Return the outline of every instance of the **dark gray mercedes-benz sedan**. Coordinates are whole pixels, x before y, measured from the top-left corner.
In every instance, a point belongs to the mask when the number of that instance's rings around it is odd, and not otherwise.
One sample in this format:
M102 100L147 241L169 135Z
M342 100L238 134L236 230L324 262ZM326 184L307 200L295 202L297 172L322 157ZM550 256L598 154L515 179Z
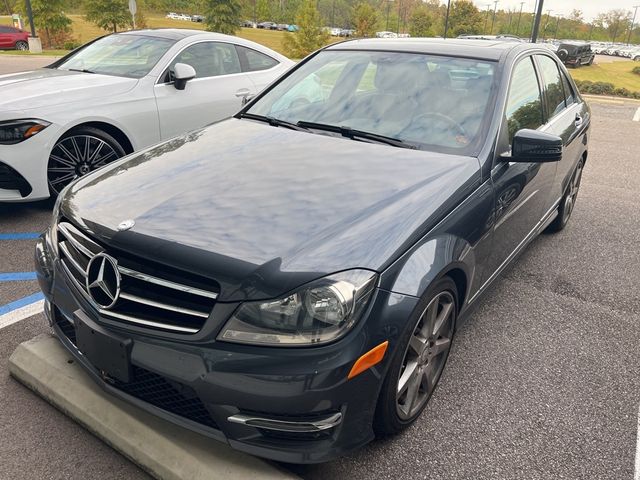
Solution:
M443 371L457 329L498 274L539 232L562 230L570 218L587 158L590 111L560 61L546 48L512 42L412 39L347 41L324 48L305 59L231 118L116 161L70 185L58 198L52 226L35 249L38 277L46 298L46 313L56 335L94 379L108 392L169 420L253 454L285 462L323 462L366 444L377 434L399 433L422 413Z

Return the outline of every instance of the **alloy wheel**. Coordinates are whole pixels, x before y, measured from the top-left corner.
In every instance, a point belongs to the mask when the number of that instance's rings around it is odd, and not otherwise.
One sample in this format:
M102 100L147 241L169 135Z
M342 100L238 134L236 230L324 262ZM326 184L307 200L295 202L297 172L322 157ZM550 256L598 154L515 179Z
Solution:
M55 145L49 159L48 178L49 186L56 195L70 182L120 157L115 148L102 139L89 135L76 135L63 138Z
M576 169L570 185L565 199L565 203L563 213L563 222L567 222L569 218L575 205L580 185L583 167L582 162L580 162Z
M456 310L454 297L449 291L443 291L433 298L421 316L410 338L397 381L396 398L396 410L399 417L403 420L409 420L420 411L428 400L436 385L444 367L451 345Z
M18 41L15 46L16 50L23 51L25 51L29 49L28 43L22 41Z

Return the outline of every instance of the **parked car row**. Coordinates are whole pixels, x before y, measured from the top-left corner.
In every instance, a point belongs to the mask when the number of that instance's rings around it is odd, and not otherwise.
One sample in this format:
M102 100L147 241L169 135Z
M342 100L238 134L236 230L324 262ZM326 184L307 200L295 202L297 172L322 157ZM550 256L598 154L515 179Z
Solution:
M297 32L299 29L298 25L292 24L277 23L268 21L257 23L248 20L243 22L243 26L249 28L256 28L261 29L282 31Z
M636 61L640 61L640 46L636 45L616 44L592 43L592 48L595 53L606 55L623 57L631 59Z
M180 20L196 22L200 23L204 21L205 17L201 15L196 15L180 14L172 12L169 12L166 16L166 18L177 20Z
M379 38L409 38L411 34L405 33L399 33L388 31L379 31L381 32L376 32L376 37Z

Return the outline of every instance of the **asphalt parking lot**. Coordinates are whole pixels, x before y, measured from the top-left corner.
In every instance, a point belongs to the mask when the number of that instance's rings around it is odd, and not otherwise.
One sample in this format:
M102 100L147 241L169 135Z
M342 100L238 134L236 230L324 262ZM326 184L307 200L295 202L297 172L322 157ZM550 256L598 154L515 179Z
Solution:
M593 124L590 151L578 202L569 226L560 234L538 238L492 288L471 320L459 330L442 380L420 421L400 436L377 441L347 457L324 465L287 467L307 479L395 479L517 479L634 479L640 398L640 199L640 122L632 121L640 103L604 99L592 102ZM40 313L11 324L8 313L38 300L33 271L32 253L35 235L45 229L50 219L51 201L28 205L0 205L0 425L1 458L0 478L23 479L60 478L76 479L149 478L145 473L8 376L6 360L19 343L48 330ZM0 72L7 67L0 61Z

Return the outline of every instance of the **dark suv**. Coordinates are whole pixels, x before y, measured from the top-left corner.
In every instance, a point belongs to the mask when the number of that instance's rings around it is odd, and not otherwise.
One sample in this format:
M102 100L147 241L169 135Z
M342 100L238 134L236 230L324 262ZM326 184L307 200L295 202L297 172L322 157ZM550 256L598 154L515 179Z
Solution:
M582 65L590 65L593 63L595 55L591 48L590 44L581 42L564 42L559 44L556 53L557 55L566 66L579 67Z

